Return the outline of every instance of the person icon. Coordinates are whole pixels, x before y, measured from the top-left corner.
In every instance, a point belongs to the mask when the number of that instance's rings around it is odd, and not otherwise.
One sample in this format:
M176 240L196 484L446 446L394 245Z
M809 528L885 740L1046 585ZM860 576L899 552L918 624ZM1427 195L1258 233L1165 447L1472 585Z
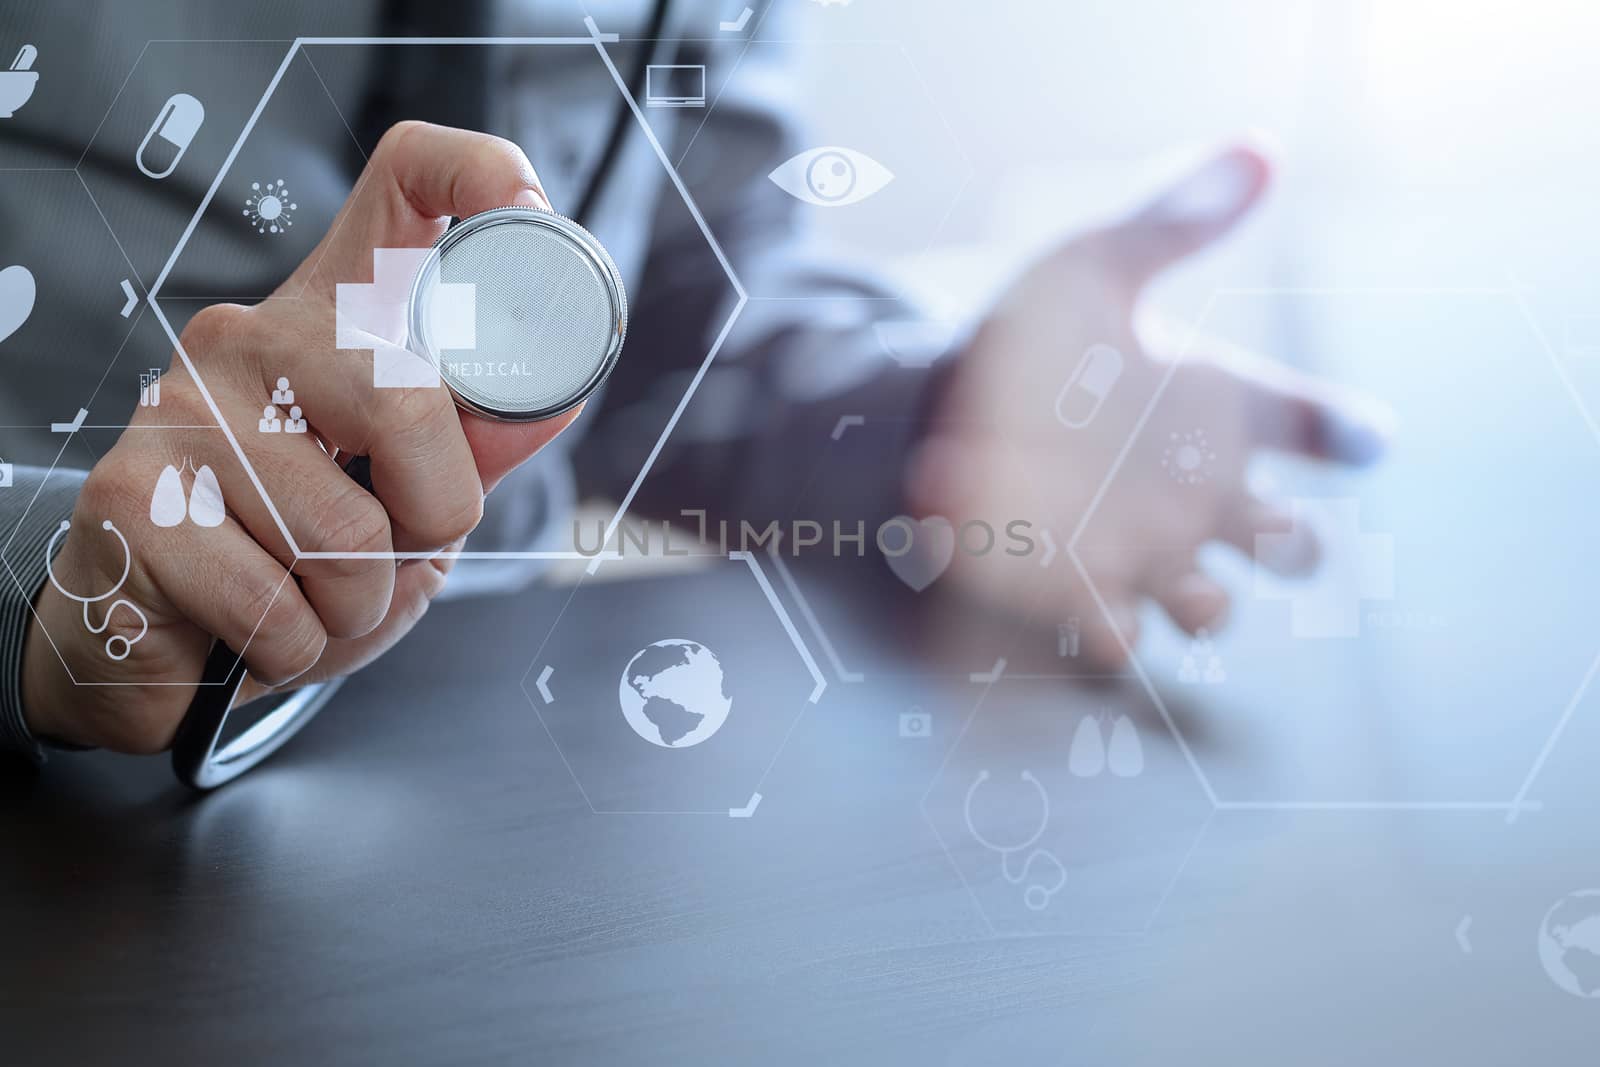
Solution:
M278 377L276 387L272 393L271 400L274 405L289 406L295 404L295 394L290 385L288 377Z
M278 433L282 431L282 423L277 408L270 405L263 408L263 413L258 425L258 431L265 434Z
M1200 680L1200 674L1193 648L1193 643L1191 643L1190 650L1186 652L1182 658L1177 677L1179 682L1183 684L1197 684Z
M1178 681L1185 684L1220 684L1226 681L1227 676L1220 657L1216 652L1208 631L1203 628L1196 631L1181 661L1178 673ZM1199 666L1203 659L1204 667Z
M298 406L292 406L289 413L289 417L284 426L284 432L290 434L305 434L308 430L307 422L302 415L302 409Z

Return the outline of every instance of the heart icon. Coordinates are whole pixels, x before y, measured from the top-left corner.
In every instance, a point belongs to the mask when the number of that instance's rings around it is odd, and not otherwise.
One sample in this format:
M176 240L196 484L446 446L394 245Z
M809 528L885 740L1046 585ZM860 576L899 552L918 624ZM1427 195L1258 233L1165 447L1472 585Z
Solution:
M4 342L24 324L32 312L36 294L35 281L30 271L23 266L13 265L0 271L0 342Z
M884 524L910 533L903 552L897 555L884 553L891 569L899 579L916 592L922 592L943 574L953 560L956 539L955 530L950 520L937 516L931 516L918 521L902 515ZM897 542L885 538L886 542L897 547Z

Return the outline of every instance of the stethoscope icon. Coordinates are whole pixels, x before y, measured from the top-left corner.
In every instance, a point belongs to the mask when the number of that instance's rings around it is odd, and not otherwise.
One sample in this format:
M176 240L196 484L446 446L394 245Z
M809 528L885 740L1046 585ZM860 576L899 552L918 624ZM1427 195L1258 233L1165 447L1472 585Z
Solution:
M108 629L113 614L120 608L126 608L139 618L139 631L132 639L121 635L111 635L105 642L106 655L114 661L126 660L134 646L145 637L149 630L148 618L138 606L123 598L118 598L110 604L100 625L96 627L91 620L89 608L91 604L100 603L116 596L124 586L131 572L131 550L125 537L110 519L102 521L102 528L115 536L120 543L126 559L121 576L109 591L96 596L80 596L67 589L54 574L53 563L57 543L70 529L71 521L62 520L46 548L45 563L48 577L52 585L64 596L81 604L85 628L90 633L98 636Z
M1065 886L1067 879L1066 869L1057 856L1049 850L1034 847L1048 828L1050 816L1050 799L1043 786L1029 770L1022 770L1020 778L1032 785L1039 796L1040 816L1037 829L1029 837L1017 844L1005 845L992 842L978 831L972 816L973 799L979 787L990 778L989 770L981 770L966 792L964 814L967 827L974 839L985 848L1000 854L1002 875L1011 885L1020 885L1029 878L1029 873L1037 860L1055 869L1054 883L1036 882L1023 889L1024 904L1032 911L1041 911L1048 907L1052 898ZM1030 849L1020 870L1013 875L1011 865L1012 856Z

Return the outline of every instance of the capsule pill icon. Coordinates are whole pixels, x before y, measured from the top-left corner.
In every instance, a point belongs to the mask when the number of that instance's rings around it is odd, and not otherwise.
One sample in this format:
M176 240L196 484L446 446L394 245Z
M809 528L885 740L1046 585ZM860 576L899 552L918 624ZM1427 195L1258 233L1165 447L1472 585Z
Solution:
M1088 348L1056 399L1055 413L1059 421L1069 428L1078 429L1089 425L1122 374L1124 361L1120 352L1108 344L1098 343Z
M191 144L204 120L205 112L201 101L187 94L177 93L167 100L142 141L136 154L136 164L141 172L152 179L164 179L174 171Z

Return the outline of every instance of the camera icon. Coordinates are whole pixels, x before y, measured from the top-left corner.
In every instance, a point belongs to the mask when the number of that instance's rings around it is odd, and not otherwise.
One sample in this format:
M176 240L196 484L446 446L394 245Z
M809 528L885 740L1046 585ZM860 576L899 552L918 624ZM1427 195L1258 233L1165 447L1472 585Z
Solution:
M901 713L899 717L899 737L904 738L926 739L931 738L932 716L916 707L909 711Z

